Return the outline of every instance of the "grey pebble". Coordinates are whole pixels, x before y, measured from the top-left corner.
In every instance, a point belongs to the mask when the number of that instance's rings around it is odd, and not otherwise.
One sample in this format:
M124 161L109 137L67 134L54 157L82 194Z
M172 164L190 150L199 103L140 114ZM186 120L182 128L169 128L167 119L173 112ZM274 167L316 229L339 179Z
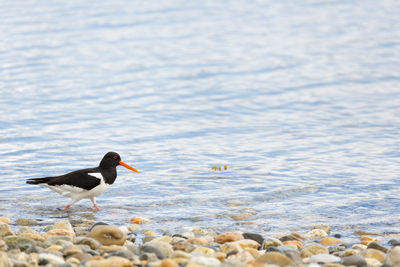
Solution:
M255 241L259 243L261 245L263 245L264 241L264 237L262 235L253 233L243 233L243 237L246 239L250 239Z
M163 251L156 247L151 245L143 245L140 249L141 252L144 253L154 253L157 257L159 259L165 259L167 257Z
M348 266L353 266L362 267L367 266L367 263L363 256L357 255L352 255L350 256L349 256L342 258L342 264Z

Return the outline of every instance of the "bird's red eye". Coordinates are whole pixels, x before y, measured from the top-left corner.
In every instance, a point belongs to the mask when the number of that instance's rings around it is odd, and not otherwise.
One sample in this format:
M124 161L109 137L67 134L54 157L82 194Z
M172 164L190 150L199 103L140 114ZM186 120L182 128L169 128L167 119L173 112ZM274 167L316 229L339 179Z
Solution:
M118 156L114 155L116 156L113 156L114 159L118 159Z

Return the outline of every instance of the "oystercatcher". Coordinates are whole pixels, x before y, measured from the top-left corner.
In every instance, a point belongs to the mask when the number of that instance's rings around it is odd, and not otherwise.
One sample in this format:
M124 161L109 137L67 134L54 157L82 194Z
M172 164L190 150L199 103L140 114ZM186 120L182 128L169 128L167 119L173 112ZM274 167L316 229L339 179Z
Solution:
M42 184L56 192L64 196L71 197L71 202L63 209L68 210L71 205L84 198L89 198L92 202L94 206L94 209L99 210L95 198L106 191L114 182L117 176L116 166L121 165L139 174L139 171L123 162L122 162L119 154L115 152L108 152L101 161L98 167L79 170L58 176L41 178L32 178L27 180L26 183L31 184Z

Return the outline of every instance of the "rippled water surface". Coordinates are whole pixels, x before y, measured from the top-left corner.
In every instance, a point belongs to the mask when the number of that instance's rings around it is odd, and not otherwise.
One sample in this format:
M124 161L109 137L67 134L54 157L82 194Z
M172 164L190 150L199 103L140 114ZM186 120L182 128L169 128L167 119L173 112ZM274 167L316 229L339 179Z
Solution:
M161 231L191 226L210 227L219 230L247 230L264 233L303 229L315 223L326 222L339 232L357 228L386 232L399 232L400 213L400 4L396 1L73 1L3 1L1 6L0 33L0 215L14 218L27 217L50 223L57 218L86 219L124 225L135 215L152 220L146 227ZM123 160L141 171L139 175L121 167L115 184L97 200L102 211L93 214L89 200L82 200L67 213L59 209L70 201L45 188L24 184L27 178L57 175L77 169L96 166L107 151L118 151ZM212 170L214 165L223 170Z

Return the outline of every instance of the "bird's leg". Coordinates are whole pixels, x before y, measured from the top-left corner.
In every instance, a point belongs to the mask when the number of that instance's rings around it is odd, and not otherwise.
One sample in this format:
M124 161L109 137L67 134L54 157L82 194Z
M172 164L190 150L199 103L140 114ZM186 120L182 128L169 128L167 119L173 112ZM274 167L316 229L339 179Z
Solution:
M93 208L96 210L100 210L101 209L97 206L96 202L95 197L91 197L90 200L91 200L93 204Z
M64 210L67 211L68 211L71 206L75 203L81 199L76 199L72 198L71 202L67 205L65 206Z

